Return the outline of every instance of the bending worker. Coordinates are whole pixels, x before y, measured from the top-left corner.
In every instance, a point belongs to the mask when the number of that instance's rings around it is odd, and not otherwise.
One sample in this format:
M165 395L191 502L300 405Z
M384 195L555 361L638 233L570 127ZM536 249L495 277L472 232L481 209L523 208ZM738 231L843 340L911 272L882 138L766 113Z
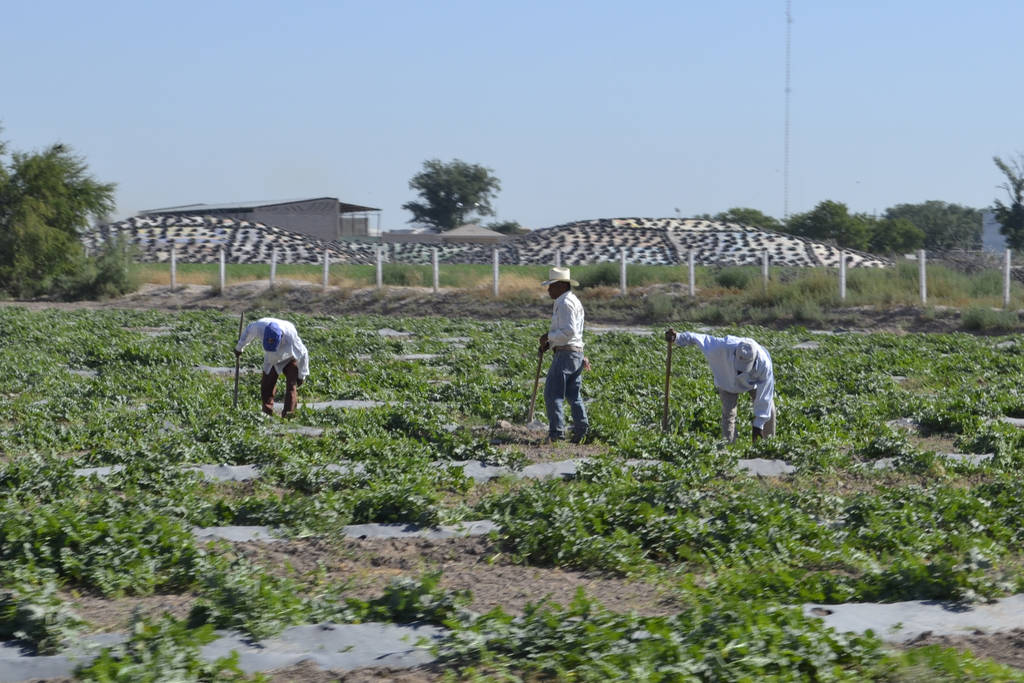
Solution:
M274 412L274 393L278 376L283 373L287 382L282 413L282 417L288 417L292 415L297 405L297 388L302 385L309 372L308 352L292 323L284 320L266 317L249 323L239 339L235 349L235 355L240 356L244 347L254 340L261 339L264 351L263 374L261 384L261 395L262 411L271 416Z
M737 434L736 425L737 401L740 393L750 393L753 408L752 437L753 442L774 435L776 426L776 408L774 402L774 378L772 361L767 351L753 339L729 335L723 338L700 333L686 332L678 334L670 327L665 333L666 341L681 346L697 346L704 354L712 371L722 404L721 431L723 439L730 443L735 441Z
M581 397L582 373L589 365L583 353L584 308L571 289L580 284L571 279L569 268L550 268L548 280L543 283L554 302L550 330L539 338L541 355L550 347L553 351L553 359L545 380L544 397L549 426L548 440L552 442L563 439L565 435L564 401L568 399L573 421L572 443L579 443L584 440L589 429L588 417Z

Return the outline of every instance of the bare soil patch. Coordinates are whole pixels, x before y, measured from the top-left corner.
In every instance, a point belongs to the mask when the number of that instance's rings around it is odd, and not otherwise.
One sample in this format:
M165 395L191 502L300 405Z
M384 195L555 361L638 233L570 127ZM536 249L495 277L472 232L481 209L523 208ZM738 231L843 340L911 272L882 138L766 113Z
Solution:
M271 683L291 683L295 682L308 683L426 683L443 680L443 669L436 667L417 667L409 669L394 669L386 667L372 667L349 671L323 671L311 662L303 662L291 667L274 671L267 674Z
M503 420L497 423L493 428L489 427L482 430L499 451L508 452L521 452L529 463L542 463L597 456L607 449L600 443L586 442L575 444L568 440L562 440L554 442L546 442L547 433L545 428L536 428Z
M410 317L439 316L481 319L546 319L550 314L550 302L542 289L508 291L495 299L489 288L476 290L442 289L436 293L429 287L388 286L381 289L330 286L325 289L308 281L282 280L271 290L266 281L251 281L229 284L222 293L210 285L189 284L180 286L173 291L167 285L145 284L138 291L119 298L99 301L65 302L48 300L0 301L0 305L26 307L30 309L143 309L178 310L205 309L237 311L260 309L327 315L371 314ZM742 311L734 311L739 318L729 321L735 324L757 324L778 329L799 326L863 332L961 332L961 312L955 308L903 306L883 308L870 305L828 309L817 323L784 317L773 320L745 319ZM652 315L644 302L648 296L677 298L682 305L690 300L682 288L670 284L630 288L628 296L621 296L613 289L601 287L579 290L590 322L606 324L655 325L665 321ZM720 302L710 300L701 303L705 308ZM692 321L711 322L697 314Z
M611 611L634 612L646 615L666 615L678 612L681 606L665 590L639 579L626 579L597 572L576 572L563 569L519 565L489 539L476 537L438 540L422 539L382 539L348 540L336 545L315 539L270 543L255 542L236 544L238 552L275 573L300 578L323 569L331 580L350 581L348 596L366 600L380 596L388 582L399 577L417 577L428 571L442 571L441 585L446 589L472 592L469 609L482 613L498 607L511 614L521 614L528 603L535 603L544 597L563 605L569 604L580 587Z
M968 651L977 656L991 659L1005 665L1024 670L1024 629L1016 629L1012 631L988 634L981 632L965 636L938 636L925 634L908 645L912 647L931 645L938 645L942 647L951 647L961 651Z
M79 616L90 624L92 633L123 632L129 629L134 614L156 618L165 613L180 619L186 618L197 597L191 594L174 594L139 597L127 597L118 599L90 596L73 596L69 594L64 597Z

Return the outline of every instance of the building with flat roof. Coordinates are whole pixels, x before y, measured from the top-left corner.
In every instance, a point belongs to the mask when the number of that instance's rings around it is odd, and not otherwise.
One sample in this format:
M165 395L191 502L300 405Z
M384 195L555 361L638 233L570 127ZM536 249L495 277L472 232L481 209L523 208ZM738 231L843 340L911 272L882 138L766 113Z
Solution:
M994 211L987 210L982 213L982 242L984 250L1000 252L1005 250L1007 245L1005 236L1001 232L1001 225L996 219Z
M258 201L222 204L193 204L140 211L139 216L209 216L256 222L283 228L322 240L329 241L379 236L380 230L380 208L344 203L333 197L319 197L272 201ZM371 216L376 213L376 226L371 226Z

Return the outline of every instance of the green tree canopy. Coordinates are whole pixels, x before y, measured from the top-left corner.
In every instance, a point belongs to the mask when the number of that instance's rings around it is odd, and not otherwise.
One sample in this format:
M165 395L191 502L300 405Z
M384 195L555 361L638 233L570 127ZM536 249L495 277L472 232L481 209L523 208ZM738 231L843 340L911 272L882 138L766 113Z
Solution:
M32 296L51 291L80 276L83 270L94 267L85 256L79 234L89 226L90 219L103 217L114 209L114 184L100 183L90 176L85 161L62 144L55 144L38 153L11 153L8 158L6 144L0 141L0 289L16 296Z
M734 223L776 231L784 229L781 221L764 213L757 209L745 207L735 207L714 215L711 220L729 223Z
M924 245L926 236L924 232L907 219L897 218L893 219L886 218L873 222L872 234L869 241L869 252L880 254L896 254L907 253L919 249Z
M873 232L872 221L863 215L851 215L846 204L830 200L821 201L812 211L791 216L786 225L785 232L817 240L831 240L838 246L867 251Z
M490 223L484 226L485 227L496 232L509 235L517 235L529 233L529 229L523 227L516 221L505 220L507 221L499 221Z
M886 210L884 219L893 220L907 220L919 229L924 235L923 247L927 249L981 249L982 219L981 210L936 200L931 200L922 203L914 204L899 204Z
M407 222L425 224L441 231L451 230L465 223L469 217L475 215L484 216L495 215L490 202L500 189L500 183L491 170L479 165L467 163L457 159L447 163L432 159L424 162L422 171L409 180L409 187L419 194L421 201L411 201L403 204L403 208L411 212L414 216Z
M1024 247L1024 153L1008 163L1004 161L999 157L994 157L994 162L1007 179L999 187L1007 192L1008 198L1008 203L1004 203L1001 199L996 199L994 205L994 211L996 219L1000 224L1000 232L1007 238L1007 244L1011 249L1020 250Z

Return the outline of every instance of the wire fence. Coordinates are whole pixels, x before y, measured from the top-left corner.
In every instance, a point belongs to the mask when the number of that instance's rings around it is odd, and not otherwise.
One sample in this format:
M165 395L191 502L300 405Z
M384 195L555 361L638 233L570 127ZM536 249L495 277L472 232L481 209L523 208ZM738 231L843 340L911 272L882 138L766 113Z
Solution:
M897 261L896 267L906 269L907 264L917 264L917 298L923 306L929 303L929 265L940 266L946 269L972 276L985 273L999 273L1003 308L1010 308L1012 301L1012 285L1013 281L1024 282L1024 266L1015 266L1011 249L1001 253L977 251L936 251L930 253L922 249ZM837 273L835 294L841 303L848 300L850 271L855 261L848 252L841 252L837 268L805 267L800 270L831 270ZM686 294L691 297L698 297L697 268L713 269L717 266L698 265L696 250L689 250L686 255ZM621 249L617 260L619 293L626 296L630 287L630 266L643 265L653 268L660 267L655 265L630 263L626 249ZM767 291L774 274L786 267L773 264L768 251L759 255L761 288ZM375 287L381 290L385 285L384 268L406 264L387 264L384 247L376 246L374 259ZM222 292L226 285L226 257L225 242L217 240L206 240L209 247L217 249L218 283ZM492 292L495 297L500 295L503 266L499 249L493 248L491 263ZM432 248L430 263L432 288L435 293L441 290L441 267L438 248ZM343 263L333 263L328 249L324 249L321 258L322 271L321 286L325 290L329 287L332 266L348 266ZM176 245L173 240L164 244L169 250L170 285L173 290L178 287ZM272 289L277 283L278 254L276 250L271 252L268 286ZM564 260L562 250L555 250L551 255L550 265L560 267ZM445 264L444 268L458 268L462 264ZM606 261L605 267L612 265Z

